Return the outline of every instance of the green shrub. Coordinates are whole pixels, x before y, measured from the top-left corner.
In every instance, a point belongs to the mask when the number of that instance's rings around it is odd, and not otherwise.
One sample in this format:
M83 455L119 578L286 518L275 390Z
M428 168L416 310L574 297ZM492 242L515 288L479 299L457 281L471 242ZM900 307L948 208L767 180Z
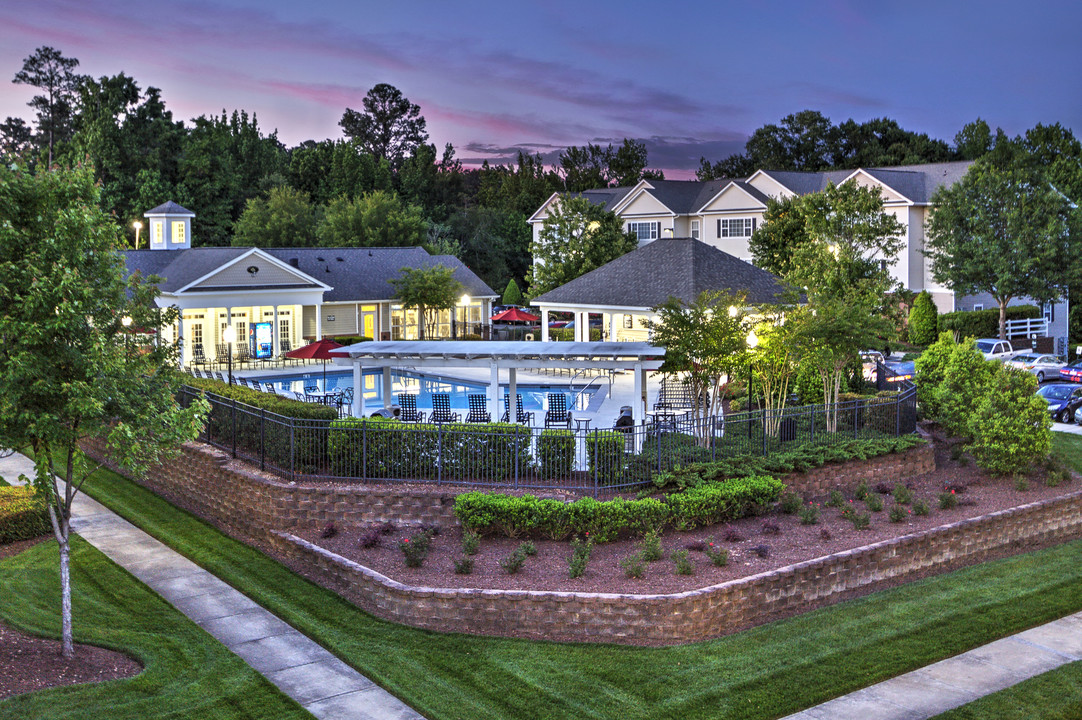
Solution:
M527 555L520 546L507 556L499 561L500 567L508 574L515 574L521 569L525 562Z
M523 297L521 291L513 277L508 282L502 296L502 304L516 306L522 304Z
M908 332L910 342L916 345L928 345L936 340L938 325L938 310L930 294L926 289L918 294L909 313Z
M945 332L915 360L915 372L918 380L917 387L917 398L924 416L930 418L938 418L940 413L937 390L943 382L946 372L946 368L956 344L951 333Z
M997 365L986 392L977 399L968 419L968 431L972 440L969 449L979 466L995 474L1005 475L1023 470L1035 462L1047 457L1051 450L1051 425L1046 402L1035 394L1037 383L1035 377L1028 373Z
M399 541L398 546L405 558L405 563L407 567L421 567L427 556L431 540L431 534L425 531L421 531Z
M675 570L678 575L690 575L694 574L694 566L689 558L689 552L685 549L681 549L673 552L671 556L675 566Z
M564 478L569 476L573 465L575 446L575 437L572 431L568 429L544 429L538 439L538 455L542 477L546 479Z
M569 559L569 576L573 579L580 577L584 574L590 559L594 542L592 538L588 537L581 539L576 536L572 541L572 554Z
M889 518L892 523L900 523L906 520L911 511L902 505L893 505L889 512Z
M660 539L660 534L658 530L650 530L644 535L642 543L642 549L639 554L644 561L649 562L654 562L660 560L663 556L663 552Z
M728 565L729 554L729 550L717 546L711 537L705 544L703 551L715 566L722 567Z
M29 487L0 487L0 545L33 538L52 533L52 528L46 503Z
M611 430L600 430L588 434L585 440L589 471L592 475L596 477L599 484L606 485L614 484L619 481L626 462L625 451L625 434Z
M998 363L988 362L977 349L972 337L954 347L946 366L943 380L939 387L934 391L939 408L938 419L949 433L956 436L969 434L969 420L974 408L987 393L995 371L1004 367Z
M784 492L780 498L780 510L785 514L795 514L800 510L803 504L802 498L797 494L793 492Z
M950 332L960 338L972 337L977 338L999 337L999 309L997 307L978 311L959 311L938 315L938 329L939 333ZM1009 306L1006 310L1006 320L1041 317L1040 309L1032 305Z
M958 506L958 498L953 490L948 492L944 492L939 495L938 500L940 509L952 509Z
M913 494L911 490L902 483L896 483L892 494L896 503L904 505L909 504L913 498Z
M854 492L854 496L857 500L864 501L868 498L870 490L867 482L862 480L858 485Z
M472 557L464 557L454 560L455 574L471 574L473 569L474 561Z
M639 552L621 559L619 565L624 571L626 577L631 578L641 578L644 573L645 568L644 563L644 559Z
M926 501L918 500L913 503L913 514L919 516L928 516L930 513L930 509Z
M799 512L802 525L814 525L819 523L820 511L817 506L809 502L808 504L802 506Z
M480 548L480 535L476 532L468 529L463 532L462 541L462 547L463 553L467 556L471 556L476 555Z
M835 489L831 490L827 504L830 507L842 507L844 504L844 496L840 490Z
M872 512L878 512L883 511L884 505L882 498L876 494L870 494L866 496L865 501L866 507Z
M767 476L731 479L723 482L704 483L679 493L668 496L667 501L671 509L671 520L677 529L682 531L734 520L757 512L777 499L785 486L781 481Z

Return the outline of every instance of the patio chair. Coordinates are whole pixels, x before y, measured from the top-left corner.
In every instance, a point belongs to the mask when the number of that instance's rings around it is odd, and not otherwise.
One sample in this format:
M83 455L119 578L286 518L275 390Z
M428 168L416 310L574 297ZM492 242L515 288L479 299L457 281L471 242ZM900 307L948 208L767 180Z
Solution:
M204 366L208 364L208 360L205 356L203 345L200 343L192 345L192 357L190 361L190 365Z
M291 366L301 363L298 359L287 357L285 353L292 352L291 341L287 339L279 339L279 354L274 359L279 362L284 366L288 365Z
M225 376L219 371L215 371L214 374L215 375L215 379L224 383L228 381L227 380Z
M277 390L273 384L265 381L263 384L263 388L264 392L271 394L277 394Z
M433 406L430 418L430 422L435 423L440 423L461 422L461 414L452 412L450 406L450 396L446 393L432 394L432 402Z
M534 412L525 412L523 408L523 399L521 394L516 394L516 419L513 421L520 424L532 425L534 420ZM504 414L500 421L504 422L510 422L510 395L504 395Z
M398 403L401 408L399 419L404 422L425 422L425 413L417 410L416 402L417 396L413 394L400 394L398 397Z
M230 353L228 343L216 343L216 358L215 362L216 366L220 368L226 364Z
M491 415L487 409L487 398L481 394L469 394L467 397L469 409L465 419L465 423L486 423L491 421Z
M237 376L235 376L238 383L239 384L245 387L249 387L247 379L243 377Z
M571 414L567 407L567 399L565 394L561 393L548 393L548 409L545 414L545 427L562 426L570 429L572 419Z
M238 344L236 348L236 353L234 359L234 361L243 365L251 361L252 359L249 353L249 349L247 344Z

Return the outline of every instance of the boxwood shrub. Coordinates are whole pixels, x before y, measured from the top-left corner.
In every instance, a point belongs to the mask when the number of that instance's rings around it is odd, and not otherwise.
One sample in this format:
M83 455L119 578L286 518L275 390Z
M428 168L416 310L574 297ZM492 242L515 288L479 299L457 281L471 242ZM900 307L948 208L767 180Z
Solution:
M0 545L30 539L52 533L52 528L46 503L30 487L0 487Z
M938 315L938 332L948 331L954 333L958 338L963 339L968 337L983 338L999 337L999 309L998 307L977 311L959 311ZM1006 310L1006 320L1036 318L1041 316L1041 311L1037 306L1030 305L1009 306Z
M625 451L625 441L628 436L621 432L610 430L602 430L588 434L585 439L589 470L592 476L596 476L599 485L616 484L621 478L627 459Z
M545 429L540 434L538 440L538 458L540 465L541 476L546 479L564 478L569 476L573 465L575 446L575 437L572 431L568 429Z
M456 498L455 515L464 527L477 533L513 537L530 536L561 540L577 535L584 537L588 534L595 542L609 542L622 533L639 535L671 524L681 530L734 520L757 511L778 499L785 485L772 477L751 477L720 482L709 483L660 499L656 498L599 500L584 498L568 503L555 499L477 492L463 493Z

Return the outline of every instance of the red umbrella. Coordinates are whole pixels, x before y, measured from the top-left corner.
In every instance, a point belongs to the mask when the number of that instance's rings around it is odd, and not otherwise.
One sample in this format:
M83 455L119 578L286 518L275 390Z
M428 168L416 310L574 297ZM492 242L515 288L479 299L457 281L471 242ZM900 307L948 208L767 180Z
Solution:
M290 351L285 354L288 357L298 359L319 359L323 360L323 373L324 377L323 390L327 391L326 382L326 360L341 356L331 354L333 350L346 347L330 339L325 338L320 340Z
M492 321L501 322L537 322L540 318L518 308L510 308L490 318Z

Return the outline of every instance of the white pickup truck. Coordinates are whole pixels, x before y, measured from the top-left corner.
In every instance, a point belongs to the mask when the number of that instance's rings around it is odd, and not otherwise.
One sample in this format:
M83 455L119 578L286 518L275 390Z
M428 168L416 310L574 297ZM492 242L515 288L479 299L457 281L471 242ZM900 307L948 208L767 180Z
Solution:
M1029 352L1029 348L1019 349L1017 350L1013 348L1010 341L996 338L985 338L976 340L977 348L987 360L1006 361L1021 353Z

